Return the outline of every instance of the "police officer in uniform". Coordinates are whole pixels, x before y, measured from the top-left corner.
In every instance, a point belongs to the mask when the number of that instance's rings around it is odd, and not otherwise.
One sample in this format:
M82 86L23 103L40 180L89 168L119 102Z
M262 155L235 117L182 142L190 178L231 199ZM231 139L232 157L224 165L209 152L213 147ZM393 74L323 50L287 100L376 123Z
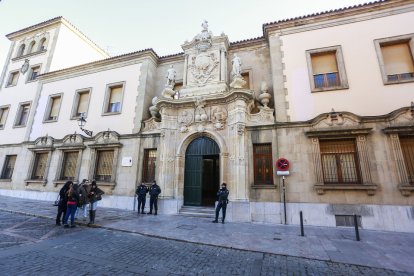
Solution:
M153 206L155 211L154 215L157 215L158 205L157 207L157 202L158 196L161 192L161 190L159 186L157 185L155 179L154 182L152 186L151 186L149 191L150 197L150 212L147 214L152 214Z
M141 185L138 186L136 190L136 194L138 198L138 215L140 212L140 208L141 210L141 214L144 214L144 210L146 201L146 194L147 194L149 190L142 182Z
M222 183L221 188L217 193L218 199L218 203L216 209L216 213L215 220L211 222L216 223L218 223L218 220L220 209L222 209L222 223L224 224L225 217L226 213L226 207L227 209L229 190L225 187L227 186L226 183Z

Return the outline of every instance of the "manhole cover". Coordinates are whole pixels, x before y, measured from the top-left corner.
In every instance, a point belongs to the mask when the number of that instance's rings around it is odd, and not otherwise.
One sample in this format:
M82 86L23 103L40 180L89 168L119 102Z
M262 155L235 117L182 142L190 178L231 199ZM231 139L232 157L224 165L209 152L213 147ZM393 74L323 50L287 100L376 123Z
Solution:
M192 230L196 228L196 226L194 225L181 225L176 228L187 230Z

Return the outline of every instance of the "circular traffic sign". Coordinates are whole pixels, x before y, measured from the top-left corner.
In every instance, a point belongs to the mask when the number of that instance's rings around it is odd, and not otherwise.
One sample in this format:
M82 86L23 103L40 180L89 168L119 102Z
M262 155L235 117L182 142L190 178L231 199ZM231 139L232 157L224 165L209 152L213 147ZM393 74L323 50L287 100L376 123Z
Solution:
M279 171L287 171L289 168L290 163L289 162L287 159L283 158L279 158L276 162L276 166Z

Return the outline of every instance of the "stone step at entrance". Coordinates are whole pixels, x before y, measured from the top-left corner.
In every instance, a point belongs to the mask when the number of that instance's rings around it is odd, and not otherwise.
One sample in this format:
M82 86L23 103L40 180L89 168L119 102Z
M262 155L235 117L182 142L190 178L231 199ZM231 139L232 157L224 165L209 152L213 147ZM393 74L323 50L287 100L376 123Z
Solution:
M198 206L182 206L179 212L179 214L184 216L199 217L210 218L214 218L215 214L215 209L214 207Z

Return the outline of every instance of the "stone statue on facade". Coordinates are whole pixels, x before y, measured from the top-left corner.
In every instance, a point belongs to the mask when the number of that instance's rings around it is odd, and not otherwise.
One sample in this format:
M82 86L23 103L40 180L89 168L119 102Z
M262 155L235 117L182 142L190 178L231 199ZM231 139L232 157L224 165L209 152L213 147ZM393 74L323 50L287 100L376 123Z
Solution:
M173 65L170 65L170 67L167 71L167 76L166 74L167 81L166 85L168 86L172 86L170 87L173 88L175 84L176 72L176 70L175 70Z
M232 77L232 82L230 83L230 87L235 88L243 88L243 87L246 83L246 82L241 75L241 64L242 66L241 59L236 55L238 54L234 54L232 61L232 69L231 73Z
M234 54L232 61L232 75L233 79L237 77L241 77L241 59L236 55L238 54Z
M170 65L170 67L167 71L167 72L166 76L167 80L164 90L162 92L162 96L166 98L174 98L175 93L176 93L173 89L175 84L176 72L173 65Z

